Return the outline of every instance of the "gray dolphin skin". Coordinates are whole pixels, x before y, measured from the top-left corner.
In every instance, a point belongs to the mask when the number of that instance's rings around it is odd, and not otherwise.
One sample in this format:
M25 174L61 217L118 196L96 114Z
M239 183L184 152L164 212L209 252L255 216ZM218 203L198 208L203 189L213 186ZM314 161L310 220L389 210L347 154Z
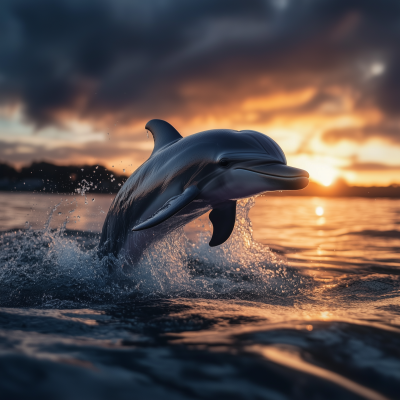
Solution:
M153 119L146 124L146 129L152 133L154 140L154 149L149 159L136 170L123 185L113 201L103 226L99 248L100 256L113 254L116 258L122 251L129 265L134 265L140 258L146 248L152 243L210 210L209 217L213 225L213 233L209 246L217 246L225 242L233 231L235 223L237 200L270 191L303 189L307 186L309 175L306 171L288 166L285 155L276 142L264 134L252 130L237 131L225 129L208 130L183 138L173 126L163 120Z

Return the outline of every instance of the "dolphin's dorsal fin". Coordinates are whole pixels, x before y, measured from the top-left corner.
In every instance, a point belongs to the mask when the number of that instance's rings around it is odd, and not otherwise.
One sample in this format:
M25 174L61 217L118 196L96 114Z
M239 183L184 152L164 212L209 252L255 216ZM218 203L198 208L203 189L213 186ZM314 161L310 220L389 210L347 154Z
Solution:
M218 246L224 243L230 236L233 230L235 224L236 214L236 201L228 201L215 206L208 216L213 225L213 234L209 244L210 247Z
M166 145L172 142L182 138L178 131L171 125L167 122L159 119L153 119L146 124L145 128L152 133L154 141L154 148L152 154L153 154Z

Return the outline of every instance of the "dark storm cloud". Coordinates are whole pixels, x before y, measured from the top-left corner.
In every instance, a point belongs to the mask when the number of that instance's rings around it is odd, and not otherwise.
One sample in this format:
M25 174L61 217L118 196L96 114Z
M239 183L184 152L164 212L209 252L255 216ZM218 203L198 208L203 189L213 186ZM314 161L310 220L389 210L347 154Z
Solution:
M326 86L335 85L352 88L359 93L357 107L374 104L390 116L400 112L400 65L398 56L400 4L398 0L281 0L267 1L203 0L139 1L117 0L3 0L0 5L0 104L22 104L26 118L38 126L60 123L70 115L95 122L112 114L122 122L160 117L181 116L186 119L210 111L215 114L235 111L246 97L264 95L276 89L297 89L310 86L319 88L320 92L304 112L317 112ZM385 64L386 70L380 76L368 77L368 66L377 60Z

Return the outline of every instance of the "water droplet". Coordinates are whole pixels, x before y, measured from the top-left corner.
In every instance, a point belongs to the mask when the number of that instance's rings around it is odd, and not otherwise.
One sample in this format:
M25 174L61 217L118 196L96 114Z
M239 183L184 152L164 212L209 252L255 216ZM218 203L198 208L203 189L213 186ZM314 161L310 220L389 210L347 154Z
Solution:
M114 165L112 165L112 168L114 168Z
M80 219L80 216L79 215L76 217Z
M95 198L93 198L92 201L93 203L95 200Z
M149 138L149 134L147 129L146 132L147 138Z
M58 212L58 215L61 215L62 213L63 212Z
M96 166L96 169L98 169L98 166Z
M123 172L125 172L125 169L123 169Z
M82 171L84 171L83 167L81 170Z

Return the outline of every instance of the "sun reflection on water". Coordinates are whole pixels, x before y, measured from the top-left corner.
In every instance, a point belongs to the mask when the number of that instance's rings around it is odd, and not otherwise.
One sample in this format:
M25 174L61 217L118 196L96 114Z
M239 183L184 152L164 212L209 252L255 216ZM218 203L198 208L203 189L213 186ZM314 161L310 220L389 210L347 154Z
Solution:
M315 212L317 216L322 216L324 214L324 210L323 207L319 206L317 208L316 206Z

